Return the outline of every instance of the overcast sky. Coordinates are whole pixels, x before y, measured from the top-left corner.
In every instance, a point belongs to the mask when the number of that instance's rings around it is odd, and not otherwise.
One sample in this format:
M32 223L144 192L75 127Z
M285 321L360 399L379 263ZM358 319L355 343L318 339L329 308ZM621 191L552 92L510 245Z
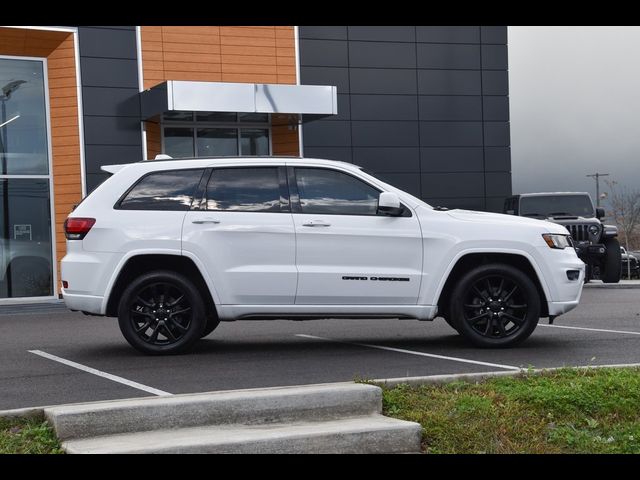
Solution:
M596 172L612 174L609 178L635 189L640 189L640 27L516 27L508 28L512 169L513 193L543 191L589 191L595 201L595 181L584 176ZM601 191L608 189L601 179Z

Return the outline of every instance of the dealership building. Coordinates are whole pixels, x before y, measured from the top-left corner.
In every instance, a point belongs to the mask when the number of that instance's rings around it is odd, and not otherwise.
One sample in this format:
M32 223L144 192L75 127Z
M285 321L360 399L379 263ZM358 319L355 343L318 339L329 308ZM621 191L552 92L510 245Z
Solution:
M507 26L144 26L62 27L0 27L0 219L0 304L59 297L59 263L65 252L64 221L75 205L109 176L99 167L151 159L161 153L176 157L223 155L290 155L340 160L356 164L433 205L499 212L505 197L511 194L511 173L508 92Z

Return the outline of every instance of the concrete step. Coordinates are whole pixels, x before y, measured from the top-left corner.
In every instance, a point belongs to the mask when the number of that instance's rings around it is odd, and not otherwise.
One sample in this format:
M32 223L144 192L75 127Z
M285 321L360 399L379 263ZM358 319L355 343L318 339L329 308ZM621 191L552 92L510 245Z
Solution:
M62 444L67 453L90 453L95 454L118 453L189 453L206 454L236 453L240 454L313 453L331 454L342 453L416 453L420 451L421 428L419 424L388 418L379 414L313 422L301 421L285 424L229 425L215 425L148 432L131 433L91 438L68 440Z
M381 413L381 389L372 385L354 384L325 384L318 385L230 391L145 398L59 406L46 408L44 412L60 440L64 440L112 435L123 433L235 424L252 425L333 420L343 417L357 417Z

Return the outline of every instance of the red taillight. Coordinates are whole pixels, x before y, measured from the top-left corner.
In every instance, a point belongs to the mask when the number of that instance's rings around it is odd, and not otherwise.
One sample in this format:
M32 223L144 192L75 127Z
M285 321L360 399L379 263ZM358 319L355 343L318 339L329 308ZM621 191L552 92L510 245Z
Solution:
M95 223L96 220L93 218L87 218L71 217L66 219L64 225L65 235L68 240L82 240L90 230Z

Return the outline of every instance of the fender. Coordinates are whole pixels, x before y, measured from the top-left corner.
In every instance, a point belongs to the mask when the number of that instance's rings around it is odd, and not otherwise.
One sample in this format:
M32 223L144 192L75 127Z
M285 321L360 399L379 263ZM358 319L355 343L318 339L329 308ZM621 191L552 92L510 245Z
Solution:
M549 287L543 274L542 276L540 267L531 254L523 250L506 248L482 248L466 248L457 253L449 263L445 272L441 277L435 292L432 303L436 304L441 294L445 284L449 277L453 269L460 259L465 256L471 254L480 254L484 253L493 254L510 254L525 257L531 264L537 276L541 286L547 299L551 298Z

